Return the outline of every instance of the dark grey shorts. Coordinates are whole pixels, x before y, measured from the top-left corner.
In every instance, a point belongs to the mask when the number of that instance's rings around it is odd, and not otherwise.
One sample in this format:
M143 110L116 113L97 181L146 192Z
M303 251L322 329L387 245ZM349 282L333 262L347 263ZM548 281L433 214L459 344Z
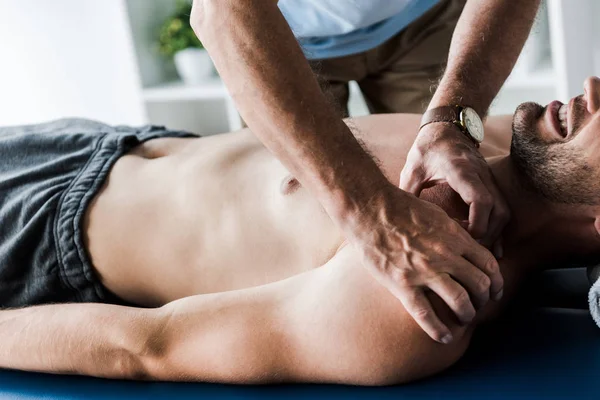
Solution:
M142 128L114 127L92 121L79 119L65 119L44 124L18 127L0 128L0 307L18 307L38 304L64 302L119 302L98 282L83 243L82 220L87 206L102 185L112 166L119 157L141 142L160 137L189 137L195 135L185 132L167 130L161 127L148 126Z

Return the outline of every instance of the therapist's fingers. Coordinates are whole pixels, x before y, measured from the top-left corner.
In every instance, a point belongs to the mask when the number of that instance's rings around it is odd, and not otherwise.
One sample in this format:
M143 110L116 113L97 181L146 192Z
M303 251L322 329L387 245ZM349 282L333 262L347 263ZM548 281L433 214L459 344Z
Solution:
M506 202L502 193L497 186L496 182L488 168L481 177L484 184L491 195L493 202L492 209L489 216L488 227L481 241L484 246L491 248L493 244L497 242L507 224L509 223L511 215L507 202ZM494 251L494 255L499 259L501 251Z
M455 260L453 263L448 265L445 272L465 288L469 294L474 307L478 310L487 304L490 298L490 294L491 278L481 269L477 267L470 262L463 258Z
M499 300L503 294L504 281L498 262L491 252L482 246L476 244L467 248L463 256L468 261L479 268L484 273L490 278L490 286L489 290L492 299Z
M463 324L468 324L476 317L476 311L473 305L469 294L465 288L458 283L447 274L440 274L438 277L429 283L429 288L439 296L448 306L454 313L458 319Z
M451 331L437 316L429 300L421 288L413 288L409 290L403 290L394 294L398 297L406 310L421 328L434 340L441 343L446 344L450 343L453 339Z
M462 199L469 207L469 226L468 231L475 239L480 239L484 236L488 229L488 222L494 206L494 199L476 172L465 169L460 169L456 168L449 171L446 179L448 184Z

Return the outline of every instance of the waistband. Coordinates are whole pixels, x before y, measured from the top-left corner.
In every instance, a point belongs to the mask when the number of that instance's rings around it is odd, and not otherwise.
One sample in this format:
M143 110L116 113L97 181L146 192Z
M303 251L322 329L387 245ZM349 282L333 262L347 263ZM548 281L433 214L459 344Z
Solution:
M140 129L124 127L114 127L112 132L98 134L96 145L87 163L73 180L60 199L56 219L54 225L54 232L57 257L59 264L60 277L67 286L76 292L80 302L114 302L114 296L104 288L97 277L86 249L83 229L83 219L85 212L91 201L103 185L114 163L127 152L140 143L156 138L165 137L196 137L197 135L181 131L169 131L161 127L149 126Z

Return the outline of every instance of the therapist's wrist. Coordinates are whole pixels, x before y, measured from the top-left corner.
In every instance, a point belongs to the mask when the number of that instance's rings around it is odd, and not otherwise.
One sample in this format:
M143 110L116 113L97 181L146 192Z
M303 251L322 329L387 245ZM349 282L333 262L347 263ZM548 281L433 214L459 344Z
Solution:
M489 107L496 93L490 88L486 88L485 82L481 82L477 87L470 87L472 80L467 77L462 76L446 71L446 73L440 82L427 108L429 110L440 107L459 104L467 105L475 110L482 119L486 116Z
M345 123L341 119L331 121L328 132L324 130L327 139L326 143L320 143L321 147L327 150L323 159L317 159L312 168L304 168L307 182L312 181L311 185L313 192L328 214L337 225L341 227L346 225L355 219L367 205L373 195L391 184L371 156L366 153Z
M364 212L368 207L375 195L385 190L391 184L380 172L381 178L376 173L366 173L363 171L356 171L355 175L361 177L353 181L338 182L338 184L329 188L327 192L319 199L329 215L336 224L345 231L346 227L355 225L363 216Z
M394 201L402 203L408 203L413 196L403 191L384 178L384 180L375 182L370 182L365 186L361 188L354 187L349 190L341 190L335 194L335 204L327 211L337 225L345 232L349 239L356 238L363 235L366 231L372 230L372 222L379 220L378 211L379 207L384 199L388 199L390 193L394 193Z

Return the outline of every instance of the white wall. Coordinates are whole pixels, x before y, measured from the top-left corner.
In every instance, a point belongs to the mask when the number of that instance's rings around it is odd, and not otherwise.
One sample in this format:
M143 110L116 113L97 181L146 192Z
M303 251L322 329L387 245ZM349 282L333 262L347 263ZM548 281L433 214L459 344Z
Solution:
M572 97L583 93L583 81L589 76L595 74L595 53L597 38L594 33L596 19L594 13L595 7L592 0L548 0L550 23L553 27L551 37L553 53L553 60L558 86L558 96L560 100L565 101Z
M145 122L146 118L141 99L140 85L132 42L130 36L125 5L122 0L0 0L0 126L18 124L32 123L69 116L92 118L115 124L140 124Z
M157 39L160 28L166 18L170 16L176 8L176 0L127 0L126 3L135 47L137 55L141 78L143 87L149 87L176 80L178 79L173 60L162 56L157 51Z

